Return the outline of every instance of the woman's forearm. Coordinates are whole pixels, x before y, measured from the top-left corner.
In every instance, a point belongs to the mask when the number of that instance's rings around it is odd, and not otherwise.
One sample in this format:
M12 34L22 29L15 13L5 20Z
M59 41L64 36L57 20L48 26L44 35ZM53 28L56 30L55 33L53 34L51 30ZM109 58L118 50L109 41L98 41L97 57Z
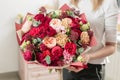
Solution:
M111 55L115 52L116 48L116 46L114 45L106 45L106 46L97 51L92 54L88 54L90 58L90 60L93 60L105 57Z

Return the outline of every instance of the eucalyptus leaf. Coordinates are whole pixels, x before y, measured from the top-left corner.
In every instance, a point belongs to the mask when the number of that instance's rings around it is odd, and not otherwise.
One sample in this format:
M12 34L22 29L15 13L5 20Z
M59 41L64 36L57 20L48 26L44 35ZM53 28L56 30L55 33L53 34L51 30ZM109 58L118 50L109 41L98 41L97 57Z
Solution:
M43 41L39 38L37 38L37 41L40 43Z
M49 55L48 54L45 58L46 63L49 64L51 63L51 60Z
M37 39L33 39L33 43L36 44L37 43Z
M33 20L33 26L36 27L40 24L42 23L39 21Z
M77 54L78 52L79 54L83 52L84 50L84 48L78 48L77 50Z

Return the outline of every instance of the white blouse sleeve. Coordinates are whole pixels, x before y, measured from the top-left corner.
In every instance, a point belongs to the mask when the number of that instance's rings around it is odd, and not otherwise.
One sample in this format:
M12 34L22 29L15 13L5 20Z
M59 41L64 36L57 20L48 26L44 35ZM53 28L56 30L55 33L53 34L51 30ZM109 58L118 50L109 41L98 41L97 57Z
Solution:
M118 13L118 9L117 0L104 0L106 1L104 5L105 15L105 38L106 42L115 42L116 44L117 30L117 21Z
M70 6L71 3L69 2L72 0L58 0L58 8L62 7L65 3L66 4Z

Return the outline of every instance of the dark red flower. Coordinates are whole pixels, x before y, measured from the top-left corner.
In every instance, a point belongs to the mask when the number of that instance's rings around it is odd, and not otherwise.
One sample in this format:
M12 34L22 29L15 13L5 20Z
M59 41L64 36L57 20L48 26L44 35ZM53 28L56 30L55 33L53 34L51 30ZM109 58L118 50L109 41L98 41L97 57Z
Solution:
M44 20L44 14L39 14L35 15L34 19L38 21L44 22L45 18Z
M57 46L56 45L53 49L52 47L51 55L52 53L52 58L50 59L55 60L59 60L62 55L63 57L63 49L61 47Z
M65 50L71 55L75 55L76 51L76 44L75 44L71 42L67 42L65 46Z
M39 63L43 63L42 64L47 66L48 64L46 62L45 58L47 55L50 56L50 51L49 50L45 50L45 51L42 52L44 53L37 53L36 55L36 59Z
M40 29L38 36L38 37L43 39L43 38L47 36L46 28L47 30L46 26L42 26L38 29Z
M72 41L76 42L80 35L76 32L73 30L71 30L70 35L71 36L69 36Z
M34 37L38 37L43 39L47 34L46 31L46 27L44 25L39 27L34 27L30 30L29 34Z
M46 31L48 36L51 36L49 37L53 36L57 34L56 30L55 30L50 26L49 26Z
M48 49L46 45L45 47L45 44L41 43L43 44L40 44L40 50L43 51L47 50Z
M29 32L30 35L34 37L37 37L38 33L39 35L40 29L39 27L33 27Z
M32 52L28 50L23 53L24 59L28 61L32 60Z

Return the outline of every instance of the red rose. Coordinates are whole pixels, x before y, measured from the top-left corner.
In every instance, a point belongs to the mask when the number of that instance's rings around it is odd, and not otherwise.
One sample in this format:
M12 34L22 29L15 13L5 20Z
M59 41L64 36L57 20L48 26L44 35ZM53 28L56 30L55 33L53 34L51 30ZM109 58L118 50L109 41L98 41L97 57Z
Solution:
M28 61L32 60L32 52L28 50L23 53L24 59Z
M38 37L43 39L43 38L47 36L46 27L47 26L42 26L38 29L40 29L38 36Z
M52 48L51 54L52 52L52 58L53 56L52 60L59 60L62 55L63 57L63 49L61 47L57 46L53 47L55 48Z
M65 50L71 55L75 55L76 51L76 44L75 44L71 42L67 42L65 46Z

